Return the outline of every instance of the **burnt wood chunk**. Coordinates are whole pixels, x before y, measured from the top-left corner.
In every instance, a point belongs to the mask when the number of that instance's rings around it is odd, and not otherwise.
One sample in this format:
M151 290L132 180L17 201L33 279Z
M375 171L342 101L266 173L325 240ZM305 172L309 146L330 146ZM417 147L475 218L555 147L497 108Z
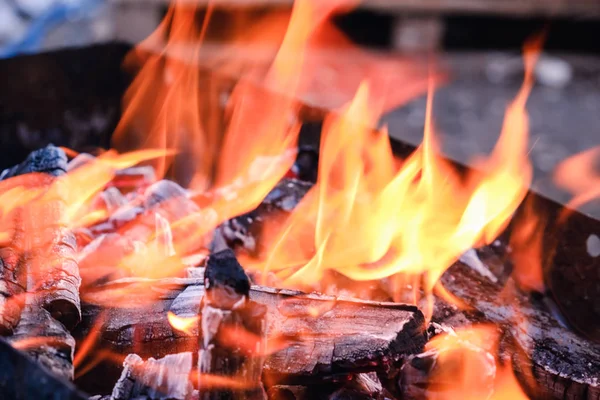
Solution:
M305 386L276 385L270 387L267 394L269 400L301 400L311 398L315 398L314 394L310 392L309 388Z
M291 385L275 385L270 387L267 393L269 400L348 400L390 399L394 398L388 393L384 393L382 386L375 373L362 373L350 376L350 378L343 376L344 379L337 380L324 381L320 384L316 384L307 386Z
M184 400L189 399L193 391L190 376L192 369L192 352L186 352L166 356L157 360L151 358L145 361L136 354L130 354L124 360L122 373L114 388L110 397L111 400L125 400L142 398L152 400L157 399Z
M295 179L285 178L280 181L269 193L257 208L250 212L231 219L223 223L222 230L224 236L227 241L228 245L237 250L243 250L259 257L264 250L263 242L268 242L268 238L264 237L265 232L264 228L266 223L269 223L271 227L280 225L281 227L290 214L300 202L313 185L312 183Z
M34 294L27 294L25 306L22 312L21 319L15 330L14 335L9 338L12 345L22 350L28 354L35 360L57 376L65 379L72 380L74 371L72 362L74 353L75 341L65 326L52 317L48 311L38 305Z
M31 173L44 173L56 176L64 174L67 169L67 157L63 150L50 144L45 147L31 152L25 160L19 164L11 168L4 170L0 176L0 179L6 179L20 175Z
M200 309L198 371L199 394L201 400L236 399L267 399L262 385L261 376L265 355L266 331L266 306L249 300L250 282L232 250L226 249L209 256L204 275L205 294L201 302ZM204 383L211 375L231 379L232 386L212 387ZM235 387L233 383L242 384L242 388Z
M0 398L5 399L22 399L51 400L55 399L74 400L84 400L88 397L79 392L72 383L58 377L51 373L44 367L21 351L17 350L1 337L0 340Z
M252 286L249 299L267 307L267 355L262 375L271 382L318 382L325 376L367 371L385 370L400 364L403 356L420 352L426 341L425 321L422 313L414 306L392 303L372 302L256 286ZM192 325L187 333L172 328L167 319L168 310L180 317L193 317L198 315L205 290L201 280L179 279L148 280L131 278L109 283L98 288L96 292L89 292L84 297L88 303L83 306L84 319L73 335L79 340L84 339L101 312L104 316L98 348L110 349L120 354L136 353L143 357L160 357L174 352L198 351L198 326ZM118 296L118 303L127 307L110 306L115 300L114 296ZM91 303L106 305L101 307Z

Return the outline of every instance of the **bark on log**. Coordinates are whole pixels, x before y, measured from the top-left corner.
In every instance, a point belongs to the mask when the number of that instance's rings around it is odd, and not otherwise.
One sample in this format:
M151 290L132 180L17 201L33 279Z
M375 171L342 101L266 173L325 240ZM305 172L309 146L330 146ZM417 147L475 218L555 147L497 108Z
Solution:
M263 287L253 286L250 292L250 299L267 306L268 336L267 347L272 350L265 362L263 373L268 382L304 382L321 381L324 376L388 369L400 364L402 356L419 352L426 341L424 317L416 307L400 304L363 301ZM201 298L205 295L202 281L187 279L172 279L156 280L126 279L102 286L97 292L85 294L84 319L73 335L79 340L85 337L102 312L102 328L98 348L109 349L119 354L137 353L143 357L161 357L167 354L186 351L197 351L197 327L192 326L188 334L173 329L166 318L168 310L181 317L197 317ZM104 309L90 304L117 304L117 302L127 307L110 306ZM113 367L107 366L107 373L119 373Z
M63 379L57 377L30 357L13 347L7 342L0 337L0 398L5 399L23 399L50 400L54 399L77 400L84 400L88 397L77 391L73 384Z

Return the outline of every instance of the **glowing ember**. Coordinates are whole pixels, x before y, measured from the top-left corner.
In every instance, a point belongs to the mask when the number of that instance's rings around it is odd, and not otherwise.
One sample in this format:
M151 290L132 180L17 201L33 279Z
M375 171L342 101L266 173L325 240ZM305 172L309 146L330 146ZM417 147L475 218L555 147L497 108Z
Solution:
M506 399L528 399L513 374L510 363L501 366L497 358L498 344L498 330L493 326L482 325L463 329L454 333L438 335L427 343L425 356L429 352L436 355L432 373L429 378L428 385L429 399L453 399L458 397L468 399L493 399L497 400Z
M191 330L193 326L197 324L199 320L199 316L184 317L180 317L171 312L168 312L167 317L169 322L171 326L177 330L185 333L188 335L192 334Z

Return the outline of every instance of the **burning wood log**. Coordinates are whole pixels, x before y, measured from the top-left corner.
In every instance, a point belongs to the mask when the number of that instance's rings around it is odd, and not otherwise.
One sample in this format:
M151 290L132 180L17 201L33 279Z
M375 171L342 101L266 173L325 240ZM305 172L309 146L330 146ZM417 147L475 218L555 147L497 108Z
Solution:
M433 320L452 327L465 327L474 323L487 322L495 323L504 335L501 345L501 356L508 358L514 366L515 372L526 392L535 398L572 399L579 398L594 399L600 397L600 367L597 362L600 357L600 347L575 333L563 325L539 299L527 295L518 288L510 276L510 268L490 251L480 252L483 262L498 279L494 282L459 262L450 268L442 278L445 288L473 309L463 312L454 307L448 307L442 300L437 299ZM400 384L401 392L415 398L429 398L428 385L436 386L434 368L436 353L427 353L410 360L409 364L404 366Z
M32 175L30 179L15 182L23 187L41 191L42 200L34 199L14 212L14 237L9 247L2 249L4 284L8 287L3 292L3 301L7 309L2 314L2 326L5 330L10 330L18 320L19 301L17 297L25 287L37 293L41 305L69 328L80 321L80 306L78 289L80 281L78 268L75 259L76 243L73 235L61 223L65 203L60 193L59 182L53 178L65 173L67 163L66 156L61 149L50 145L30 154L24 162L2 173L2 179L15 178L21 174L38 173L43 175ZM25 276L29 276L29 283L25 286Z
M137 354L131 354L126 357L123 364L123 371L110 396L105 398L112 400L123 400L136 399L142 397L146 399L160 399L187 400L192 394L193 388L189 378L192 370L192 353L186 352L166 356L157 360L151 358L144 362Z
M24 261L27 265L29 281L28 290L34 291L39 298L39 303L50 312L52 316L69 328L73 328L79 322L81 317L79 291L81 280L76 259L77 244L73 233L60 223L64 209L64 202L59 198L41 202L34 202L26 207L22 215L25 227L24 248Z
M385 393L375 373L360 373L352 376L349 381L346 376L339 381L325 381L318 385L305 386L291 385L275 385L269 388L268 395L269 400L360 400L392 398L388 393Z
M198 365L200 398L204 400L231 399L243 398L248 399L267 399L261 381L261 376L265 355L266 306L249 300L250 282L242 267L238 262L232 250L226 249L209 256L204 276L205 293L200 306L200 330ZM204 383L207 375L229 378L242 386L240 389L232 387L212 388Z
M20 215L23 227L23 234L18 242L22 256L22 262L26 264L29 281L27 290L34 291L39 298L39 303L68 328L75 326L80 320L81 316L79 294L80 277L76 257L77 245L73 233L64 225L63 216L66 210L64 189L60 181L51 178L44 182L35 182L34 190L40 184L44 185L40 188L45 190L40 200L35 200L27 204ZM65 174L68 159L62 150L50 145L43 149L33 152L23 164L15 169L14 173L33 172L45 173L58 177Z
M134 238L143 238L155 232L155 213L159 212L171 223L178 221L199 211L198 207L188 196L187 191L173 181L161 180L147 187L143 194L139 196L133 202L124 205L113 213L106 222L90 227L91 233L95 236L120 230L122 234Z
M88 398L78 391L72 383L57 377L33 359L13 347L2 338L0 338L0 398L7 399L43 399L58 398L68 400L84 400Z
M472 273L459 266L452 271L456 281L462 281L466 284L447 285L448 289L486 316L489 320L498 324L509 333L512 339L513 361L518 373L524 377L533 377L538 386L529 388L530 392L542 397L565 398L600 398L600 365L596 362L600 357L600 346L589 341L565 327L555 318L544 305L519 290L511 279L507 280L501 292L491 288L486 284L467 284L467 279L461 279L461 275L468 276Z
M27 294L26 304L23 310L20 321L15 330L14 334L9 339L13 346L26 352L35 360L57 376L69 380L73 380L73 357L75 345L75 341L65 326L52 317L48 311L40 306L36 301L35 295Z
M250 299L267 307L267 354L262 375L270 382L318 382L325 376L365 371L385 370L398 364L405 355L419 352L426 341L424 317L416 307L402 304L363 301L263 287L253 286L249 293ZM103 316L99 346L121 354L136 352L143 357L158 357L177 352L198 350L198 332L195 324L185 328L188 333L172 328L166 315L170 311L179 317L193 317L198 315L205 290L201 280L183 279L145 280L141 279L125 279L107 284L84 297L88 303L83 307L84 319L73 335L79 340L84 339L101 312ZM118 302L124 306L109 306ZM101 307L90 303L110 305ZM111 293L119 297L113 299Z
M310 189L312 187L312 183L294 179L285 178L276 185L256 209L243 215L230 219L223 224L222 232L229 246L236 249L242 249L258 256L263 250L263 243L268 241L264 227L267 222L271 224L282 224Z
M19 255L13 244L0 250L0 334L5 335L10 334L19 321L24 301L24 294L26 287L26 275L19 260ZM13 236L18 236L19 228L18 230L19 218L15 216L15 232Z

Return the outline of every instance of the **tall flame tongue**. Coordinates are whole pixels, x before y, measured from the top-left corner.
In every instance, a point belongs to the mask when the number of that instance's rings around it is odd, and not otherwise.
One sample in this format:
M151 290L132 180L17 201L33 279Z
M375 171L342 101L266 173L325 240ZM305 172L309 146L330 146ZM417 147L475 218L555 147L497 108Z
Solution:
M355 47L328 19L335 12L355 6L355 1L339 0L323 2L308 0L295 1L291 14L276 12L260 20L241 32L233 28L232 40L217 43L206 43L213 7L209 4L201 27L196 20L197 6L184 0L175 0L158 29L128 56L128 65L142 64L124 99L125 112L113 138L114 146L120 150L143 148L176 149L179 155L174 158L160 158L155 164L159 178L168 172L200 196L211 199L211 205L217 212L219 222L253 209L285 174L293 163L299 124L297 120L299 101L323 108L337 107L350 99L363 76L369 81L371 89L384 100L387 109L409 99L424 90L426 81L422 69L404 60L387 59ZM223 119L222 103L230 84L224 77L239 79L228 99ZM390 90L390 81L404 90Z
M317 7L309 0L295 1L288 29L275 59L264 80L264 86L284 95L274 94L247 82L238 83L232 95L231 104L233 108L228 130L225 135L219 161L216 185L218 190L229 191L232 195L222 197L220 202L213 204L222 219L232 217L255 208L291 167L295 158L296 141L300 126L296 118L298 106L295 100L288 95L297 92L302 71L301 67L306 43L314 29L322 23L335 8L335 2L328 2L326 6Z
M512 214L523 199L531 180L532 170L527 157L528 122L525 103L533 82L531 74L541 40L536 40L525 47L526 78L516 98L508 108L501 136L490 157L477 163L476 171L463 178L438 155L431 114L433 93L431 89L428 100L424 142L396 171L385 129L374 131L368 128L379 116L365 84L359 89L353 102L338 116L331 116L325 121L317 185L305 197L272 247L264 269L273 272L288 285L294 286L318 283L326 270L334 270L355 280L376 280L396 274L425 274L424 290L429 294L445 270L464 252L474 246L490 242L504 229Z

